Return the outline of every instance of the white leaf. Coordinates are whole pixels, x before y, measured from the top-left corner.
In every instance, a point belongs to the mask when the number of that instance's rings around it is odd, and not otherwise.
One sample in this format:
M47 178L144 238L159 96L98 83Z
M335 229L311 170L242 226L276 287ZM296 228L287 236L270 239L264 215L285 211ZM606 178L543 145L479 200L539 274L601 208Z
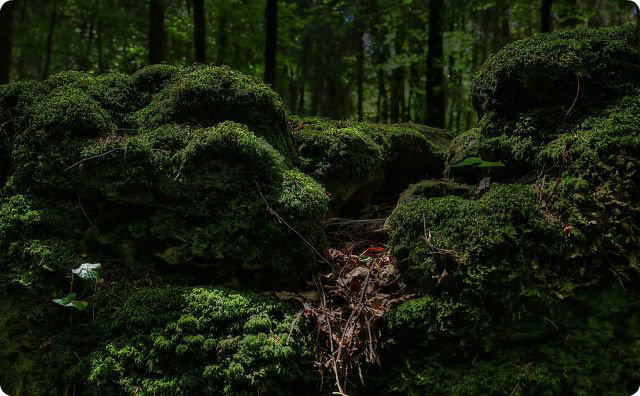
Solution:
M77 269L72 269L72 273L77 275L83 279L95 279L97 276L97 271L101 269L102 267L100 263L92 264L86 263L81 265Z

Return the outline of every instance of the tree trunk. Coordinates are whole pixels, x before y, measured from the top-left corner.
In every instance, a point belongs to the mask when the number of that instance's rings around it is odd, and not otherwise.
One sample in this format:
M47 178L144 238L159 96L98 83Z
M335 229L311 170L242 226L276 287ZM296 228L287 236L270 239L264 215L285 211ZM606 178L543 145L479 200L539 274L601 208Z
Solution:
M0 84L4 84L8 83L10 79L10 75L12 59L12 41L13 29L14 13L16 5L16 1L11 1L2 6L0 13Z
M45 63L43 73L43 79L46 79L49 75L51 62L53 41L53 37L55 29L57 18L57 3L52 4L52 10L50 20L49 28L47 36L46 51Z
M96 42L98 57L98 68L100 73L105 73L106 69L104 61L104 56L103 33L103 23L101 19L99 19L97 27L97 37Z
M357 101L358 121L362 122L364 118L363 110L364 80L364 40L362 32L357 32L356 35L357 44L356 42L357 51L357 55L356 60L357 68L356 72L358 103Z
M577 0L565 0L565 13L564 11L562 26L565 28L571 28L576 27L579 23L577 5Z
M392 73L391 98L391 122L399 122L403 120L404 116L404 110L405 106L404 99L404 91L405 69L404 65L400 65L395 68ZM397 32L394 46L395 50L395 56L402 54L405 39L405 35L401 26Z
M551 11L553 0L542 0L541 13L540 26L540 30L543 34L551 31Z
M268 84L275 90L276 86L277 72L276 74L277 62L277 48L278 30L277 19L278 9L277 0L267 0L265 11L266 33L265 60L265 64L264 81Z
M636 13L636 30L635 28L636 36L636 47L639 48L640 48L640 7Z
M227 63L227 51L229 42L227 32L226 30L227 22L225 15L221 12L218 17L217 30L217 38L216 42L217 52L217 63L220 65Z
M165 39L164 18L165 10L162 1L164 0L150 0L150 20L149 43L149 64L155 64L160 63L166 60L165 55Z
M193 0L194 30L195 58L196 62L206 64L206 25L204 4L204 0Z
M444 83L443 62L443 32L441 14L443 4L443 0L430 0L429 5L429 25L428 50L426 66L426 105L425 118L426 124L436 127L444 128L445 120Z

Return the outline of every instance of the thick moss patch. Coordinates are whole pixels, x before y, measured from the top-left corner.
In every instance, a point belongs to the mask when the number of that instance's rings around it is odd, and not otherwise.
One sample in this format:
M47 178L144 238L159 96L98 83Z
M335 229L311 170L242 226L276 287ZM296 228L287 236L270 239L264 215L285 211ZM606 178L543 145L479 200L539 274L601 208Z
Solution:
M153 98L150 104L137 114L137 124L144 129L152 129L165 124L173 123L198 127L212 126L222 121L229 120L247 125L252 132L263 138L286 156L293 154L293 143L287 127L284 105L276 93L258 79L244 75L227 67L211 67L198 66L184 70Z
M410 184L428 176L440 177L444 169L444 154L451 138L450 132L411 124L385 125L326 120L319 118L293 118L292 128L300 156L302 170L322 182L332 196L331 206L334 212L340 215L353 215L365 210L372 204L384 202L385 197L395 199L400 192Z

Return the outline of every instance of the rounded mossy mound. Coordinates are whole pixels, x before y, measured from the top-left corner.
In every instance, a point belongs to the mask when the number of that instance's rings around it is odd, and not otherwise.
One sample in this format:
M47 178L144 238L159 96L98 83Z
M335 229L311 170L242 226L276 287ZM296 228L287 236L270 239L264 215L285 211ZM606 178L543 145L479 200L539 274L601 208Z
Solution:
M305 320L296 316L287 305L268 297L213 288L148 287L138 288L120 283L99 285L92 310L72 313L52 303L48 305L28 303L26 294L22 298L0 299L4 314L1 320L3 336L14 344L5 343L0 351L1 360L3 388L10 394L27 394L35 396L60 395L70 388L80 395L231 395L278 394L284 395L311 394L317 382L313 372L313 356Z
M244 75L227 67L195 66L181 71L175 78L171 79L161 91L153 97L151 103L137 114L137 124L144 129L152 129L163 125L172 123L197 127L208 127L224 121L233 121L247 125L252 132L263 138L286 156L294 155L292 136L288 130L284 106L281 100L273 90L256 78Z
M551 213L540 209L539 197L529 185L494 185L485 195L476 199L453 196L438 198L417 198L397 207L389 222L392 252L398 260L406 281L421 290L418 298L400 306L387 320L384 368L389 370L382 380L391 394L500 394L518 389L515 394L621 394L633 388L635 371L640 363L640 347L633 330L639 321L637 287L640 277L637 246L640 240L622 229L639 223L633 215L606 234L586 235L554 218ZM487 381L486 373L492 373L492 381Z
M509 44L486 62L471 84L471 96L474 107L482 115L491 112L506 113L559 105L570 107L577 95L583 100L606 98L612 95L616 96L640 82L637 66L640 61L640 54L636 48L635 25L629 24L622 27L603 29L579 29L543 34Z
M469 157L479 157L485 160L503 162L507 167L491 172L494 177L504 180L518 178L554 168L556 164L538 156L542 148L563 136L579 132L583 122L626 96L634 96L640 85L640 76L637 72L640 56L636 42L634 25L607 29L579 29L540 35L508 45L489 60L473 80L471 90L472 101L481 118L477 129L456 138L450 149L449 166ZM451 176L468 179L469 173L465 169L451 169Z
M301 168L306 173L320 181L332 195L331 208L337 215L352 215L365 210L371 205L381 203L384 197L389 197L392 201L405 188L412 183L429 176L440 177L444 169L445 152L452 135L447 131L411 124L384 125L330 120L319 118L294 118L291 125L300 157Z
M226 78L239 78L233 89L251 90L250 79L226 69L197 68L178 71L162 67L157 70L144 70L134 77L119 75L92 77L77 72L52 77L49 90L24 85L6 90L7 114L15 121L10 132L3 134L8 144L3 147L1 200L3 207L24 196L35 203L33 211L42 210L40 221L68 240L79 255L107 258L123 268L163 273L173 278L185 271L184 282L197 279L235 285L296 285L307 278L306 270L313 268L316 260L314 249L322 251L326 242L320 225L325 216L328 200L322 186L290 166L290 160L265 139L244 125L227 121L204 127L172 123L138 130L121 127L123 120L129 120L137 101L121 107L115 106L142 89L139 79L173 80L174 72L180 74L182 83L187 84L185 75L197 79L196 71L210 77L224 70ZM29 285L32 261L24 253L31 241L44 237L36 234L13 241L11 256L5 259L18 282ZM72 212L67 224L49 219L49 212ZM242 92L237 102L248 112L251 93ZM7 234L16 239L20 234L13 223L6 223ZM270 91L259 94L277 100L275 94ZM55 273L56 267L41 264ZM265 86L255 83L261 93Z

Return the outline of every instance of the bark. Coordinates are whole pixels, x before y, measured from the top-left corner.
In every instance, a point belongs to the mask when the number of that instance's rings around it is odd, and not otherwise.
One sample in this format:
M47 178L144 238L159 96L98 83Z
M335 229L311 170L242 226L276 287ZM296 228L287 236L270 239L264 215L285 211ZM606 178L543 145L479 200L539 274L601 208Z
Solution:
M428 49L426 67L426 105L425 118L426 124L436 127L444 128L445 120L444 82L443 63L443 32L441 15L443 3L443 0L430 0L429 5L429 28Z
M166 60L165 53L165 33L164 20L165 12L163 0L150 0L150 20L149 43L149 64L155 64L160 63Z
M204 0L193 0L194 31L195 57L196 62L206 64L206 24L205 13Z
M563 16L563 20L562 27L567 28L572 28L578 25L579 23L577 7L577 0L565 0L565 12Z
M217 30L217 38L216 42L217 52L217 63L221 65L226 63L227 51L229 44L229 42L226 28L227 22L225 15L221 12L218 17Z
M50 70L53 47L53 38L55 30L57 19L57 4L52 5L52 10L50 18L49 28L47 36L46 47L46 54L44 67L43 74L43 79L46 79L49 75Z
M364 80L364 49L363 32L357 32L356 35L357 56L356 59L357 68L356 73L357 87L358 103L357 101L358 120L362 122L364 118L363 110Z
M10 1L4 5L0 11L0 84L8 83L10 79L10 75L12 59L12 41L14 17L16 5L15 1Z
M551 11L553 0L542 0L540 26L540 32L546 33L551 31Z
M276 89L277 71L277 51L278 29L277 19L278 9L277 0L267 0L265 11L266 33L265 60L265 64L264 81L274 89Z

